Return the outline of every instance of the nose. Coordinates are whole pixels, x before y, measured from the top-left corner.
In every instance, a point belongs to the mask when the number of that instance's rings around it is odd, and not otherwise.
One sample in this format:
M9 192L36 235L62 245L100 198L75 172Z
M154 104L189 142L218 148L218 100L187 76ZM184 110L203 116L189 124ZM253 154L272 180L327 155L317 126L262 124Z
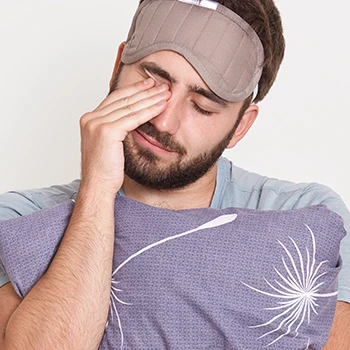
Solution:
M177 132L180 126L183 115L184 111L185 113L184 107L185 103L178 97L176 97L173 93L167 103L166 109L160 114L149 122L154 125L154 126L159 132L166 133L173 135Z

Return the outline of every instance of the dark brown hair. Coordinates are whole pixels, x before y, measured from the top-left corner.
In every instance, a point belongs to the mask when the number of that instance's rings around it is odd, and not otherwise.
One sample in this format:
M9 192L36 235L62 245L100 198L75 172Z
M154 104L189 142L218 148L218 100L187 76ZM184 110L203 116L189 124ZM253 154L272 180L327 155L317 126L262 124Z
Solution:
M264 60L262 76L261 76L259 84L259 93L253 102L259 102L267 95L276 78L279 68L284 56L285 48L285 42L283 34L283 29L280 14L273 0L215 0L219 3L230 9L244 19L255 31L259 37L264 48L265 60ZM140 4L144 1L140 0Z

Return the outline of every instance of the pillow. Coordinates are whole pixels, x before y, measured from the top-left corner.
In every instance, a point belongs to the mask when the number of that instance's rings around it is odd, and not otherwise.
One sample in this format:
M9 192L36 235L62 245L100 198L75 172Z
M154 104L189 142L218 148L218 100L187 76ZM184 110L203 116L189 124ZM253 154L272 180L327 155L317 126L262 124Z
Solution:
M337 278L340 268L339 245L345 234L342 219L322 205L287 211L266 211L232 208L218 210L209 208L174 211L152 207L125 197L117 196L115 208L115 240L110 310L105 333L99 349L166 349L197 350L210 349L322 349L328 338L334 314L337 297ZM17 293L23 298L49 266L66 228L74 206L74 202L66 202L48 209L44 209L27 216L0 222L0 260Z

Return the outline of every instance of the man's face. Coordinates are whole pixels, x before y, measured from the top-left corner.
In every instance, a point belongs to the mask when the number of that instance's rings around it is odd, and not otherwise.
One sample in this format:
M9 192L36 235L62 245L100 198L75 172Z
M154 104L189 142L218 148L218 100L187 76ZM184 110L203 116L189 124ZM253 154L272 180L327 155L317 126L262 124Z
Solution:
M125 162L125 172L128 177L146 187L157 189L171 189L182 188L198 180L210 170L216 162L231 140L242 103L227 103L216 96L207 86L192 66L180 55L171 51L161 51L146 57L133 65L127 65L123 67L118 80L118 88L152 76L157 84L167 83L172 94L167 104L166 110L155 118L128 134L124 142Z

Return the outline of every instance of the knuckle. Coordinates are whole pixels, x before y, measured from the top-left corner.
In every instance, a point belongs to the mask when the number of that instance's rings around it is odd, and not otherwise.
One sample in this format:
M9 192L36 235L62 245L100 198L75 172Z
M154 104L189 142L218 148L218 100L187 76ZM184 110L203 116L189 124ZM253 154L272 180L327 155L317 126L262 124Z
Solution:
M80 119L80 126L84 127L83 126L91 119L91 112L88 112L84 114Z
M85 125L84 128L87 132L91 134L92 133L94 132L96 124L96 121L94 119L90 119Z
M110 132L111 134L110 127L108 124L102 124L98 129L98 135L103 139L107 138L108 136L109 138Z
M127 106L129 105L130 101L130 97L128 96L124 96L126 97L121 98L121 102Z
M155 88L153 88L145 90L145 92L148 96L152 96L154 94L155 90Z
M136 119L137 118L137 114L134 112L132 112L128 114L128 118L132 119Z
M128 112L128 113L133 112L134 108L133 105L129 104L127 104L124 106L124 110Z

